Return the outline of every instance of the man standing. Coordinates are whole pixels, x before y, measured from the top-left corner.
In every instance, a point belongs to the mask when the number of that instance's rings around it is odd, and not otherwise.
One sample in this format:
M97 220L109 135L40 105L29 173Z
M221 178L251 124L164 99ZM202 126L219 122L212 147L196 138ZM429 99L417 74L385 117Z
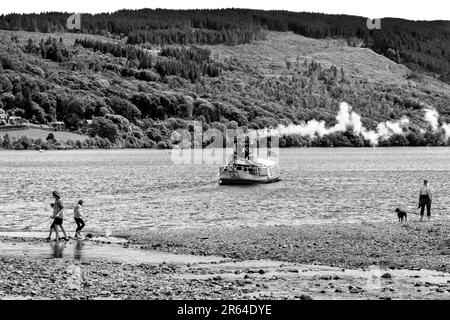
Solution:
M423 221L424 210L426 205L427 211L427 218L429 222L431 214L430 208L431 210L431 204L433 195L433 191L431 187L431 186L428 185L428 181L424 179L424 183L423 185L420 189L419 204L419 208L421 208L420 215L421 216L420 221Z

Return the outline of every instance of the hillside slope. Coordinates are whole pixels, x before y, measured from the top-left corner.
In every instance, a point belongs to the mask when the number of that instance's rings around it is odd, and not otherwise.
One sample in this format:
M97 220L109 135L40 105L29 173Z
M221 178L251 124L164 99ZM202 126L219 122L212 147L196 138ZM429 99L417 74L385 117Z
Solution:
M383 18L381 29L369 30L366 25L367 17L273 10L231 9L175 10L155 9L121 10L112 13L88 14L81 14L81 28L84 33L113 36L124 39L130 44L175 45L232 44L241 44L264 39L266 31L293 32L300 35L317 39L337 38L342 39L353 45L362 45L395 61L406 65L416 71L424 71L433 75L445 82L450 83L450 21L415 21L393 18ZM39 14L18 14L0 15L0 29L48 32L67 32L66 23L69 13L55 12L48 12Z
M52 34L0 31L0 105L9 113L19 115L37 124L61 120L77 132L84 119L95 119L91 134L109 140L98 145L134 147L147 147L158 143L158 147L171 147L170 133L177 128L189 128L189 120L202 120L204 131L212 127L220 130L239 127L255 129L288 124L299 125L311 120L325 121L327 126L335 125L340 103L347 101L361 117L362 125L374 130L382 122L399 120L405 116L411 121L403 129L401 140L384 141L384 145L441 145L449 142L445 133L430 127L424 116L424 108L434 108L440 113L442 123L450 123L450 90L448 85L433 78L410 70L366 48L350 47L342 40L317 40L286 32L268 32L263 40L232 46L222 44L192 47L168 46L126 45L124 40L98 36ZM331 137L284 139L282 145L363 145L367 143L350 132L339 132Z
M253 43L230 46L226 45L207 46L213 53L217 53L221 59L239 57L247 62L258 66L265 75L279 75L285 69L287 60L294 66L298 58L302 61L314 61L327 68L335 66L339 69L343 68L346 75L370 82L376 82L401 86L418 86L426 90L439 91L450 94L450 85L429 76L423 75L420 82L408 79L412 72L409 68L393 61L367 48L349 46L345 40L327 39L312 39L289 32L267 32L265 41L254 41Z

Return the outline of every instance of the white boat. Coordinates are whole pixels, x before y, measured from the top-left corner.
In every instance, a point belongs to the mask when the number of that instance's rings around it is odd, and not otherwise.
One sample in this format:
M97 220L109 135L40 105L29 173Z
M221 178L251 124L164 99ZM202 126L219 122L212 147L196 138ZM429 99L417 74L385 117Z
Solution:
M237 141L235 140L233 156L230 162L225 166L219 168L219 185L226 185L266 183L278 182L281 178L277 163L269 159L259 158L249 154L249 144L248 139L246 139L245 154L244 158L238 156L236 151L237 147Z

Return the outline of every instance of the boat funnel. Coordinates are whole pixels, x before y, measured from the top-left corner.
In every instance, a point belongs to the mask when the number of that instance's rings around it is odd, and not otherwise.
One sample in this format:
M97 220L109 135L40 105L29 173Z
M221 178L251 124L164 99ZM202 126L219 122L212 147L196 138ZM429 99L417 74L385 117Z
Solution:
M259 138L257 135L256 142L256 158L258 159L260 156L260 143Z
M250 154L250 140L248 136L245 137L244 155L245 159L247 159L248 161Z
M237 150L238 146L237 147L238 141L237 136L234 136L233 145L233 157L236 161L237 157L237 152L238 154Z

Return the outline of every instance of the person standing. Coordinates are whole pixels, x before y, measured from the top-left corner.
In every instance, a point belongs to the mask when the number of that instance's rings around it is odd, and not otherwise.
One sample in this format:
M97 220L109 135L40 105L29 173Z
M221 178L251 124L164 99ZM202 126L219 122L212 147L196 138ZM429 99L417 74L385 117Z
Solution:
M85 224L82 218L81 213L83 204L83 200L79 200L77 204L74 209L74 218L75 222L77 225L77 227L75 235L76 238L81 238L81 230L84 228Z
M420 189L419 201L420 215L421 216L420 221L423 221L424 212L426 206L427 212L427 217L428 221L430 220L431 212L431 204L433 196L433 190L429 184L428 185L428 180L423 180L424 184L423 185Z

